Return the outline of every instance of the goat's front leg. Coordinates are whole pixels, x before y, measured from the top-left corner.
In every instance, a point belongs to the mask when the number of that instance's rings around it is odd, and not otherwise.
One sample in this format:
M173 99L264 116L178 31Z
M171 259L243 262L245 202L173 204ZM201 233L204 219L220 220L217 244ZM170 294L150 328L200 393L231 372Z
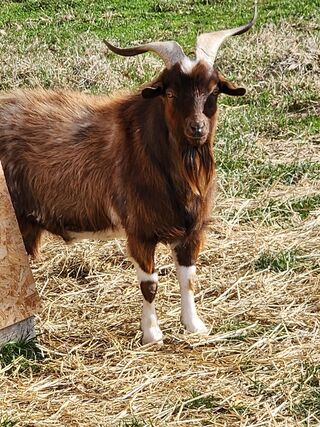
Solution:
M138 280L143 297L143 305L141 323L141 328L143 333L142 342L143 344L156 343L162 344L163 335L158 323L155 307L155 300L158 284L158 276L155 270L154 262L155 244L148 242L143 242L134 238L128 238L128 248L136 269Z
M186 242L179 242L178 244L172 245L172 252L176 267L177 275L180 287L181 299L181 322L189 332L206 334L208 332L207 328L197 313L194 297L194 292L193 281L196 271L195 263L201 246L201 240L197 238Z

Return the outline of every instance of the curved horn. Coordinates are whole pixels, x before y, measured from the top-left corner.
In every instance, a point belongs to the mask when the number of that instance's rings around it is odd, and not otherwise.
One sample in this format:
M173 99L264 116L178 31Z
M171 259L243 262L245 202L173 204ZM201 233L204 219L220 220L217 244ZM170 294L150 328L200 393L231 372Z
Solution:
M104 41L110 50L117 54L124 56L132 56L136 55L150 51L154 52L164 61L167 68L171 68L174 64L182 60L186 57L180 45L174 41L157 42L153 42L137 46L136 47L120 48L114 46L107 41Z
M221 45L224 41L228 37L242 34L249 30L255 23L257 18L257 0L255 0L254 9L254 15L251 21L248 23L239 27L208 33L204 33L198 36L197 40L196 51L196 55L197 61L201 59L206 61L213 65L218 51Z

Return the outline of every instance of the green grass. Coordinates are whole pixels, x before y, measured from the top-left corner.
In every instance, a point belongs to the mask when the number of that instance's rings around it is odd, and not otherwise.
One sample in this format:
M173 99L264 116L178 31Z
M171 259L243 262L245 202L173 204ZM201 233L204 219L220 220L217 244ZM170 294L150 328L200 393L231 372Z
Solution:
M299 252L296 250L286 250L288 251L270 252L262 252L259 256L254 262L254 266L256 270L267 270L275 272L279 272L286 271L290 269L297 269L302 267L303 263L301 259L299 259Z
M293 185L298 183L303 177L311 179L317 179L320 175L320 162L314 162L305 161L301 162L286 163L282 164L280 163L275 165L266 163L261 166L254 175L254 178L259 182L266 187L268 187L277 182L287 185Z
M135 417L132 418L127 420L125 420L121 421L119 425L118 423L118 427L154 427L154 425L152 422L148 421L148 422L141 419L139 419Z
M310 214L313 210L320 208L320 194L314 194L316 195L302 197L302 198L290 200L286 203L280 204L280 214L282 214L282 209L285 216L286 214L286 207L291 212L298 214L302 220L307 219Z
M15 31L27 35L30 39L41 36L50 45L57 43L62 44L74 41L75 34L93 32L102 37L107 37L126 43L139 40L173 38L193 49L195 37L200 26L205 32L223 26L235 26L244 23L251 17L252 1L244 0L236 4L230 0L219 2L207 0L185 1L171 0L160 0L156 1L148 0L127 1L117 0L64 0L28 0L16 2L2 0L0 19L0 27L9 32ZM308 19L315 18L318 10L318 0L311 0L304 2L292 2L288 0L270 0L260 4L257 28L264 22L278 22L284 19L290 19L295 20L303 16Z
M187 403L184 408L186 409L201 410L205 409L212 413L216 413L225 414L231 413L239 415L243 415L249 410L245 405L239 404L234 405L226 403L221 403L221 399L216 398L214 395L209 394L200 392L196 390L192 390L190 400L192 399L192 401ZM209 425L208 423L204 425Z
M257 160L250 161L246 153L241 156L231 156L231 145L229 150L225 149L222 151L217 149L217 164L220 171L226 175L224 188L231 192L233 196L251 197L257 195L260 191L264 191L276 184L283 184L289 186L293 186L297 184L303 179L317 180L320 176L320 162L311 162L306 160L298 162L282 163L274 164ZM244 181L239 178L243 176L247 177Z
M5 37L9 43L19 38L20 42L16 45L17 53L23 54L27 46L45 46L46 50L58 58L67 50L69 56L75 54L85 57L91 54L90 48L81 41L94 36L101 40L106 38L122 45L154 39L174 39L181 43L188 54L194 50L196 37L199 32L238 25L248 20L252 13L252 0L245 0L235 3L230 0L216 2L211 0L182 1L174 0L137 0L133 2L116 0L98 0L94 2L90 0L27 0L18 2L12 1L1 2L0 10L0 29L5 31ZM316 104L319 100L319 94L316 88L306 86L306 79L299 79L284 95L281 78L271 90L267 78L259 90L249 90L246 96L241 99L223 98L220 103L229 106L241 106L245 108L244 114L238 115L228 114L227 119L219 122L217 140L224 138L233 148L236 143L240 153L252 143L244 134L256 128L262 134L279 138L290 138L303 130L308 135L317 135L319 126L319 117L315 114L304 117L291 117L287 113L309 105L311 100ZM311 19L316 19L319 5L318 0L299 2L267 0L259 3L259 19L253 31L257 31L265 24L278 24L284 20L303 26ZM245 86L254 78L257 83L261 78L253 76L246 64L238 64L239 58L235 61L218 58L218 62L231 78L237 79L242 69ZM137 73L136 61L127 70L123 85L130 88L138 86L154 75L154 68L146 68L143 76ZM44 87L52 86L52 70L48 71L45 63L42 68L38 67L38 79ZM227 161L230 153L221 151L218 146L218 163L227 168L237 169L237 159ZM82 79L82 88L95 92L100 89L92 79ZM101 47L106 56L106 61L112 63L118 59L105 48ZM32 80L27 73L19 77L27 87L32 85ZM264 56L265 67L273 72L277 64L271 64ZM287 77L295 73L289 67L280 67ZM3 77L0 82L0 87L7 90L10 86ZM78 78L76 70L74 80ZM104 89L109 92L109 86Z
M30 340L23 340L12 342L6 344L0 348L0 367L2 369L11 365L20 371L25 371L29 369L36 369L37 365L36 362L42 360L44 356L42 351L37 344L36 340L32 339Z
M191 393L190 399L194 399L193 400L185 405L186 408L191 409L198 409L203 407L207 409L211 409L211 410L215 409L219 406L218 403L218 399L217 399L212 395L201 396L204 394L202 393L201 393L196 390L192 390Z
M320 388L316 388L308 392L306 392L299 402L293 405L293 412L300 417L307 417L311 415L311 413L313 417L319 417L320 415Z
M298 198L292 198L285 201L270 198L264 206L252 208L244 211L241 217L241 222L260 221L267 225L279 225L283 227L286 227L298 221L303 221L310 217L312 212L320 208L320 194L314 194L309 196L305 196ZM228 218L232 218L237 212L233 212L228 214Z
M0 427L14 427L17 423L17 422L6 416L2 416L0 419Z
M304 128L308 135L318 135L319 137L320 121L320 117L317 115L309 115L309 116L298 118L289 119L288 122L288 126L289 126L293 129L297 129Z
M236 319L228 319L220 324L215 328L213 328L211 333L214 335L217 334L222 334L234 331L238 331L247 328L250 328L244 335L241 335L229 338L229 339L234 340L242 340L248 337L256 336L260 336L270 329L270 326L257 323L254 328L251 328L252 324L252 322L246 321L241 319L234 318Z
M294 404L292 409L294 413L301 417L308 417L311 413L315 417L320 417L320 365L318 364L305 363L303 366L303 371L299 383L300 388L301 392L301 396L299 400Z
M317 388L320 388L320 364L314 363L307 362L303 363L303 371L301 377L301 384L306 385Z

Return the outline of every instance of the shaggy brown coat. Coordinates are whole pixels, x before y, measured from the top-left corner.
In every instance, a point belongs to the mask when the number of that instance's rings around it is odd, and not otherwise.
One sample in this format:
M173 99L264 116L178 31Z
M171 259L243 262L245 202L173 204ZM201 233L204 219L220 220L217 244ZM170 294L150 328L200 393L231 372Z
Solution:
M212 67L201 61L189 73L185 73L177 63L171 70L164 70L158 78L138 92L113 99L63 91L21 90L0 96L0 157L27 252L35 256L43 229L62 237L67 241L72 239L73 232L104 232L111 234L123 229L127 235L129 251L144 272L154 272L153 255L157 242L178 243L176 251L179 263L190 266L197 256L209 218L214 187L215 168L213 154L213 137L217 116L217 97L220 92L242 96L244 91L228 82ZM190 136L190 123L201 119L205 122L205 132L201 139Z

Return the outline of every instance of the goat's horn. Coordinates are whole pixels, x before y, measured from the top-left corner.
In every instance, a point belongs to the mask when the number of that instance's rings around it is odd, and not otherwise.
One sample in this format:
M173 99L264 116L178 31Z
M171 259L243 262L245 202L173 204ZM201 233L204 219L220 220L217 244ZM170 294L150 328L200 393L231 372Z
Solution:
M254 9L254 16L252 20L248 23L242 26L231 29L229 29L208 33L204 33L198 36L197 40L196 51L196 55L197 61L201 59L212 64L213 65L218 51L221 45L224 41L228 37L237 35L242 34L249 30L255 23L257 18L257 0L255 0Z
M104 41L110 50L117 54L124 56L132 56L136 55L150 51L154 52L164 61L167 68L170 69L173 65L182 60L186 57L180 45L174 41L157 42L153 42L137 46L136 47L120 48L114 46L107 41Z

